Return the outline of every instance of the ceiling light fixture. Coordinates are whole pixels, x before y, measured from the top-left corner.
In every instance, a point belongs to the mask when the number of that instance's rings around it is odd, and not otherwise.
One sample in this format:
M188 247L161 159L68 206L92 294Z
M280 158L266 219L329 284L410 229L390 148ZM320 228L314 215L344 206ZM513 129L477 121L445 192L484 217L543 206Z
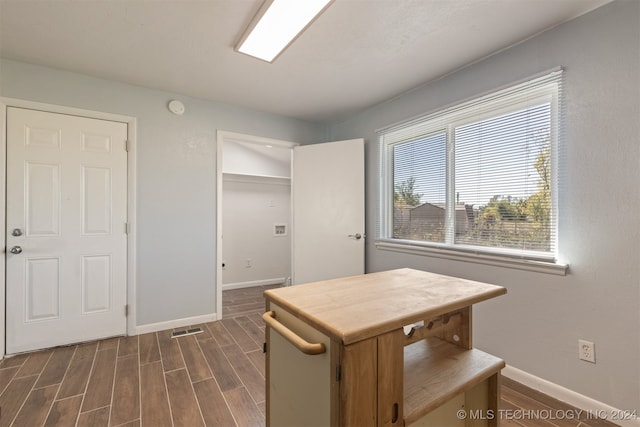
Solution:
M266 61L271 62L288 46L292 43L303 30L307 28L314 19L335 0L265 0L265 1L238 43L236 50L240 52Z

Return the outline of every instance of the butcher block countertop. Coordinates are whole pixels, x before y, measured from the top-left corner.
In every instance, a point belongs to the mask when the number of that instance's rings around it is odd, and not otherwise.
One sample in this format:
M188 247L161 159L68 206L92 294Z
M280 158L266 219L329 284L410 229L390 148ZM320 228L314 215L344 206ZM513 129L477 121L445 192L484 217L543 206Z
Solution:
M505 287L406 268L274 289L265 291L266 298L330 337L347 345L392 331L416 322L433 318L506 293Z

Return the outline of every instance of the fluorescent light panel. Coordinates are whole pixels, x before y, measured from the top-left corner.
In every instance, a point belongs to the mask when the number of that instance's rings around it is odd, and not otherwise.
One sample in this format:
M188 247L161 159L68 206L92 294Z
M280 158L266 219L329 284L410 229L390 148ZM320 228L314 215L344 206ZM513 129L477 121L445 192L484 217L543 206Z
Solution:
M237 49L238 51L266 61L271 62L287 47L332 0L267 0L254 20L255 25L249 27L249 33L244 35Z

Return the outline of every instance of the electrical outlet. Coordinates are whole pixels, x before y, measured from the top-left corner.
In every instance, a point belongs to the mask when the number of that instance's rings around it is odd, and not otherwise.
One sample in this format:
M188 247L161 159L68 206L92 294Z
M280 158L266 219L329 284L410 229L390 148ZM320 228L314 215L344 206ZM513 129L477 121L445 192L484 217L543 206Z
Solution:
M596 364L595 355L595 343L584 340L579 340L579 359L582 360Z

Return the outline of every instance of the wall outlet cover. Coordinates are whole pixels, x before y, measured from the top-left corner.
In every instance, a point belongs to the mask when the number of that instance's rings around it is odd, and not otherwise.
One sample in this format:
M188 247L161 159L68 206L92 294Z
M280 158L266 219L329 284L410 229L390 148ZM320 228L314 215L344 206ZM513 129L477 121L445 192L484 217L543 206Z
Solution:
M579 359L582 360L596 364L595 355L595 344L592 342L580 339L578 345L579 343Z

